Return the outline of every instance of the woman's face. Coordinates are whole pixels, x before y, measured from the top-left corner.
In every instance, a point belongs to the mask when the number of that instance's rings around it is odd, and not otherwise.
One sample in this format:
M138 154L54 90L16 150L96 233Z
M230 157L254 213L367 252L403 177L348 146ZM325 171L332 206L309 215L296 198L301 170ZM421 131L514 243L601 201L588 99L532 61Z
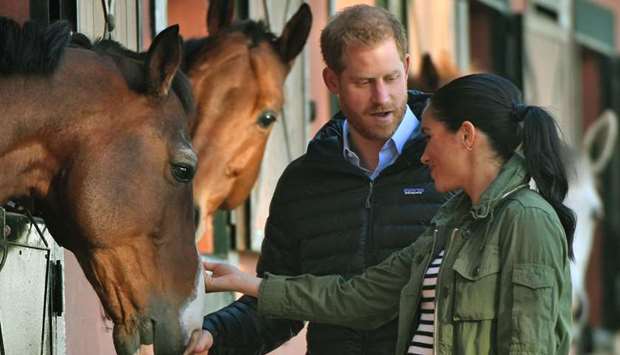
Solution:
M467 149L463 139L463 133L460 128L457 132L452 132L448 130L444 123L436 120L432 108L427 107L424 111L422 116L421 127L423 133L427 139L427 144L424 152L421 158L422 163L428 166L435 184L436 190L440 192L446 192L462 188L469 175Z

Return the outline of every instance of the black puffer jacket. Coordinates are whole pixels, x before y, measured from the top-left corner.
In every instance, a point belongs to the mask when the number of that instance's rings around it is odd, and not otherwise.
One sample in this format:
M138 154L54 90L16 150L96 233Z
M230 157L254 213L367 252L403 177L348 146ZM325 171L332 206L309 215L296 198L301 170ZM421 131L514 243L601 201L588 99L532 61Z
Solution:
M365 268L377 264L393 252L410 244L423 231L446 196L436 193L427 170L419 161L424 148L424 140L419 134L407 142L400 157L373 181L361 170L344 160L342 142L342 118L336 117L325 125L309 145L307 153L289 165L279 180L271 205L258 270L259 276L267 272L286 275L309 273L317 275L338 274L349 276L362 273ZM299 331L304 324L294 321L267 319L256 315L256 299L245 296L235 303L206 317L203 328L210 330L215 336L215 346L210 354L262 354L274 349ZM308 324L308 350L310 354L335 354L339 355L360 354L393 354L396 341L397 323L391 322L381 328L368 332L322 324ZM415 114L420 117L427 95L410 91L409 104Z

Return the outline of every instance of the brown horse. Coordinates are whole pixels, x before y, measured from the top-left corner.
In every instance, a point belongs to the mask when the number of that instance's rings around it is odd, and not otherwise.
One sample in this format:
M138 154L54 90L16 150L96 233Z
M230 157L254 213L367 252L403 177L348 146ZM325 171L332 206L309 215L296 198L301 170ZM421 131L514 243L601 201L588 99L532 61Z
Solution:
M34 198L41 207L45 221L57 242L73 252L114 324L114 342L118 354L135 354L145 344L152 344L156 354L181 354L189 332L201 325L203 285L194 239L193 207L191 182L197 159L192 149L187 132L192 112L191 90L186 79L177 73L182 57L182 43L177 27L169 28L156 37L146 55L127 55L119 45L104 42L89 49L68 47L71 30L63 23L44 28L32 23L25 24L23 28L11 20L0 18L0 167L0 204L12 198L27 196Z
M199 156L198 170L194 182L194 199L200 210L198 238L206 237L199 244L199 250L208 252L213 250L211 235L211 217L218 208L232 209L238 206L247 198L256 180L268 137L273 125L282 114L283 104L283 85L295 58L302 50L310 31L312 18L309 6L304 3L288 22L279 38L269 31L262 22L248 21L232 24L234 1L211 0L207 14L208 37L186 41L185 46L185 58L183 68L190 78L197 107L197 118L191 129L192 143Z
M434 62L430 54L424 53L420 59L418 71L409 76L408 81L408 87L411 89L419 90L427 92L434 92L442 86L452 80L469 73L461 72L456 65L447 55L440 55L436 62Z

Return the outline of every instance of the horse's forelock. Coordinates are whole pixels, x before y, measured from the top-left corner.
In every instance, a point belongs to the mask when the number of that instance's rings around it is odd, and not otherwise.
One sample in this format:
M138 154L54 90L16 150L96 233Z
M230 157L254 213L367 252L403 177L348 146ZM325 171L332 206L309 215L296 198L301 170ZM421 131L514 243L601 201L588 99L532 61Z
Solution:
M248 40L248 47L253 48L258 46L263 42L270 43L277 51L277 38L267 27L263 21L245 20L237 22L214 35L196 39L190 39L184 42L184 57L182 69L187 72L190 67L200 58L201 54L217 46L218 39L232 33L242 33Z
M249 47L255 47L265 41L275 45L277 38L272 32L271 33L263 21L246 20L233 25L227 31L233 32L238 31L246 35L249 40Z

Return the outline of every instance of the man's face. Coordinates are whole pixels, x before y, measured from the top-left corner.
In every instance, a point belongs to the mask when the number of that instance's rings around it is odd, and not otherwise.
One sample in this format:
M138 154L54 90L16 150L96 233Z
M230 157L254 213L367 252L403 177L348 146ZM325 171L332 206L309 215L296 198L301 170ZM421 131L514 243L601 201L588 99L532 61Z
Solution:
M327 67L324 72L324 79L331 92L338 96L341 109L349 123L353 134L357 133L363 140L384 142L391 137L402 120L407 100L407 77L409 61L408 55L402 62L394 40L390 38L371 47L360 45L348 45L344 52L343 57L345 68L339 75Z

